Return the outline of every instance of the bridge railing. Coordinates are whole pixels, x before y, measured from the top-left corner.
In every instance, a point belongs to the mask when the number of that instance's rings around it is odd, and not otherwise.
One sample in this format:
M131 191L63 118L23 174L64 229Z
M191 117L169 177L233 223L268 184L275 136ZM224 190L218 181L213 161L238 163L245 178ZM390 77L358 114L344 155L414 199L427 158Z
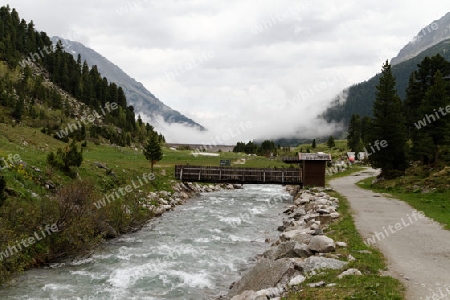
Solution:
M175 165L175 173L176 179L184 181L209 182L245 183L266 183L289 184L301 184L301 170L296 168L280 169L250 168L215 167L192 166L188 165Z

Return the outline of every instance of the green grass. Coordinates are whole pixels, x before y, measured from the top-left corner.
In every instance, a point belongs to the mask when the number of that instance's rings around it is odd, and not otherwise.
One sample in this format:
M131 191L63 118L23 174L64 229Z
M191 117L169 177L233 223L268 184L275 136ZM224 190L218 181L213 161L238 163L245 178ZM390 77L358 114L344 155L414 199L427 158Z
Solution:
M449 201L450 197L450 191L423 193L419 190L411 192L406 192L407 189L403 188L391 187L383 188L372 185L372 181L376 178L371 177L358 182L357 185L366 189L372 190L379 193L387 193L393 197L409 204L418 211L422 211L426 216L431 218L443 225L445 229L450 230L450 205Z
M404 288L399 280L388 276L381 275L381 271L386 270L386 264L383 255L375 248L366 246L355 227L349 204L346 198L335 192L329 192L330 196L337 197L340 201L339 210L341 217L339 221L330 225L325 234L336 241L347 242L348 248L338 248L335 253L344 258L351 254L356 260L349 263L345 269L352 268L356 268L362 272L363 276L347 276L342 279L337 279L337 276L344 270L323 270L323 272L317 275L309 277L305 282L298 286L292 288L286 299L290 300L299 299L311 299L318 300L341 299L404 299ZM336 283L336 286L332 287L311 288L306 284L322 281L328 283ZM368 250L372 253L360 253L359 250Z
M293 150L299 152L297 151L303 150L301 151L306 152L308 148L312 153L321 152L327 153L331 154L332 158L333 159L337 159L346 156L346 152L349 151L347 145L347 140L343 139L344 140L335 140L335 147L331 149L325 144L327 143L319 143L315 146L317 147L313 149L312 150L311 143L307 144L301 144L297 147Z

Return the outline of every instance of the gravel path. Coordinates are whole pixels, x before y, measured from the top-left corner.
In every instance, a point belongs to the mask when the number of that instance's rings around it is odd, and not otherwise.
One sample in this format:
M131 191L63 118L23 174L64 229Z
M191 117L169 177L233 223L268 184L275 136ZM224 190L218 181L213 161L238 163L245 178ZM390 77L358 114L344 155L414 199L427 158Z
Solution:
M406 288L406 299L450 299L450 231L445 230L436 222L422 215L404 202L394 199L385 197L379 194L357 187L355 183L367 177L377 175L376 169L368 169L355 175L335 179L330 182L331 187L349 200L352 210L356 226L366 243L370 237L374 246L380 249L387 259L389 269L388 274L401 280Z

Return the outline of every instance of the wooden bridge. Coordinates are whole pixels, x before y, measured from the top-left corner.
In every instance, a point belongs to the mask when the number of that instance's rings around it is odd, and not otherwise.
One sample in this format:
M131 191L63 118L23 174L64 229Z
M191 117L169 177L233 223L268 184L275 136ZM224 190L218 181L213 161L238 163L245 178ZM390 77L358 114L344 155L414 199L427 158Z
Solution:
M257 184L283 184L302 185L302 179L301 169L297 168L279 169L251 168L214 167L210 166L209 167L185 165L175 165L175 178L182 181L197 182L226 183Z

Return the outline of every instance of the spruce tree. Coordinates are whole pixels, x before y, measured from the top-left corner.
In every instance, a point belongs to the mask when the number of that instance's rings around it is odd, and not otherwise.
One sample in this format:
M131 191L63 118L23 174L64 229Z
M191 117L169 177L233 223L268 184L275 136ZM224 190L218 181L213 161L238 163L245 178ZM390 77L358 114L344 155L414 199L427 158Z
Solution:
M335 140L333 136L331 135L330 135L327 141L327 145L329 149L330 147L330 150L335 147Z
M371 128L371 123L372 121L370 117L366 116L364 116L361 120L361 138L362 142L364 145L368 145L371 141L370 140L371 134L370 136Z
M406 167L406 156L405 158L406 143L405 124L402 103L396 91L396 81L392 73L390 64L386 61L382 68L382 72L376 90L376 98L373 108L373 120L371 128L371 138L373 146L375 146L377 139L380 144L384 139L387 147L374 147L375 152L370 148L371 152L369 158L374 168L381 168L381 177L391 178L403 174Z
M12 117L18 121L21 121L23 115L25 111L25 106L24 101L22 97L20 97L17 101L14 109L12 113Z
M361 139L361 119L359 115L352 115L349 125L348 129L347 144L351 151L356 152L361 152L363 147L362 148Z
M436 75L438 71L442 74L442 78L450 75L450 62L446 61L441 55L437 54L436 56L424 58L418 66L418 69L411 74L406 92L405 109L407 136L412 141L411 154L411 159L420 159L423 164L428 164L433 155L429 147L432 143L431 139L423 128L418 128L416 124L426 116L424 115L433 113L433 109L439 109L439 106L435 107L429 107L425 99L428 92L435 83Z
M421 109L423 115L428 124L417 131L423 131L425 141L430 141L427 148L434 164L438 163L438 155L440 146L446 145L450 134L450 125L448 115L445 111L445 107L450 103L450 98L448 94L449 85L443 78L442 73L438 70L434 78L434 84L426 93Z
M151 171L153 174L153 167L155 163L163 158L163 153L161 145L159 141L158 133L154 132L155 133L151 134L149 139L144 147L143 153L145 157L149 162L150 160L151 167Z

